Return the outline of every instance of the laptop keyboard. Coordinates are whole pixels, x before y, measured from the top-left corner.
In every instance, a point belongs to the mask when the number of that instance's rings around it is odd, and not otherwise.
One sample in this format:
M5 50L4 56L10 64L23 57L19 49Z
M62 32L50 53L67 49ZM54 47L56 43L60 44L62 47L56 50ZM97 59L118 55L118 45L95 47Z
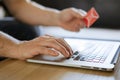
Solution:
M85 49L81 51L75 51L72 57L70 57L74 60L81 61L91 62L98 63L104 63L105 59L106 61L107 56L113 47L115 45L111 44L103 44L105 43L101 44L102 43L98 44L94 44L90 46L89 46Z

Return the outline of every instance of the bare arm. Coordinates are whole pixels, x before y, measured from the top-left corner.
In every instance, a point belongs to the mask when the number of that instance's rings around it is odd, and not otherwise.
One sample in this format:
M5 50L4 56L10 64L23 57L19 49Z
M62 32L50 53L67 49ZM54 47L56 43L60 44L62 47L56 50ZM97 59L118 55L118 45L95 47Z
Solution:
M18 42L20 41L16 39L0 31L0 56L8 57L13 57L13 55L11 54L8 56L7 52L8 53L12 53L12 51L10 50L14 50L16 46L16 44L20 43Z
M20 20L26 23L34 25L53 25L57 26L58 25L57 18L56 19L58 12L59 14L59 11L54 9L47 8L41 5L39 5L36 3L29 0L4 0L5 5L6 5L9 10L13 15L14 16Z
M84 12L85 14L85 11L78 9L74 8L70 8L64 9L60 11L55 9L48 8L36 3L29 0L4 0L4 2L9 10L13 15L14 16L18 19L26 23L33 25L41 25L54 26L58 26L63 28L67 30L74 31L78 31L82 28L84 27L84 23L82 19L82 18L86 15L82 13Z

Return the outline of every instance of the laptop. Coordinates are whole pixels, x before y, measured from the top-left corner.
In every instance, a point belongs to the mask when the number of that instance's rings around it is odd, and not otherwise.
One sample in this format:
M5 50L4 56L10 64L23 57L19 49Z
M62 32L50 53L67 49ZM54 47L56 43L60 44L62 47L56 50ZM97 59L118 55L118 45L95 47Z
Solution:
M63 66L73 67L80 68L92 69L99 70L107 71L111 71L113 70L118 59L118 58L120 51L120 42L114 41L97 40L89 39L70 38L64 38L66 42L70 45L73 50L74 54L68 59L66 59L62 54L58 54L60 55L56 57L45 55L38 55L30 59L27 59L28 62L32 62L36 63L47 64ZM87 27L90 27L99 17L98 13L96 12L95 8L91 8L88 12L86 16L83 18L85 19L83 19Z
M66 59L62 54L58 54L60 55L56 57L45 55L38 55L30 59L27 59L27 62L39 63L44 64L56 65L63 66L71 67L82 68L98 70L107 71L113 71L117 62L120 51L120 42L118 41L99 40L89 39L72 38L64 38L65 41L70 45L74 52L74 54L68 59Z

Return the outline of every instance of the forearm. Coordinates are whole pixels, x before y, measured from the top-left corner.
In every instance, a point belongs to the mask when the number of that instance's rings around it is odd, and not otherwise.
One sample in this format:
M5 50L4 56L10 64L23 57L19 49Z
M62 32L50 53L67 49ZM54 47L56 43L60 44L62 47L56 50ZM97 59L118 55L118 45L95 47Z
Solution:
M37 3L25 0L4 0L4 1L6 5L9 9L12 14L17 18L22 21L29 24L36 25L51 25L58 26L58 22L56 17L58 17L58 15L56 15L60 12L58 10L54 10L54 9L47 8L41 5L38 5Z
M0 31L0 56L9 57L6 55L12 51L10 50L14 50L15 45L19 43L19 40L16 39Z

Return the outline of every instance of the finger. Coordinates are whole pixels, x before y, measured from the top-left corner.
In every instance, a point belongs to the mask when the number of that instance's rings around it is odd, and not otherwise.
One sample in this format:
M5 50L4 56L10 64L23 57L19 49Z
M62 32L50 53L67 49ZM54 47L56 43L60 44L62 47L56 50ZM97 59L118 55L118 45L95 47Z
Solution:
M76 20L73 24L72 28L75 32L79 32L81 28L85 27L83 26L84 24L81 19L76 19Z
M64 46L67 50L67 52L68 50L70 54L69 58L73 53L73 52L71 48L68 44L64 39L58 38L60 39L55 39Z
M79 27L81 28L85 28L86 26L83 20L80 20L79 24L80 23Z
M76 23L74 23L74 26L75 30L79 31L80 29L85 27L85 24L83 20L81 19L76 19Z
M66 57L69 57L69 53L65 47L53 38L47 38L47 40L39 44L45 47L52 48L53 48L61 53Z
M76 9L75 8L71 8L70 11L70 13L74 16L78 18L83 18L82 14Z
M71 48L65 40L61 38L55 38L58 42L64 46L70 54L70 57L73 53L73 52ZM54 36L47 35L47 36L52 37Z
M37 53L39 53L34 55L42 54L54 56L58 56L59 54L60 53L56 51L51 49L52 48L41 47L39 49L38 47Z
M88 13L87 12L81 9L78 9L78 12L83 16L84 16Z
M71 8L71 13L78 18L82 18L81 19L87 14L87 12L81 9Z

